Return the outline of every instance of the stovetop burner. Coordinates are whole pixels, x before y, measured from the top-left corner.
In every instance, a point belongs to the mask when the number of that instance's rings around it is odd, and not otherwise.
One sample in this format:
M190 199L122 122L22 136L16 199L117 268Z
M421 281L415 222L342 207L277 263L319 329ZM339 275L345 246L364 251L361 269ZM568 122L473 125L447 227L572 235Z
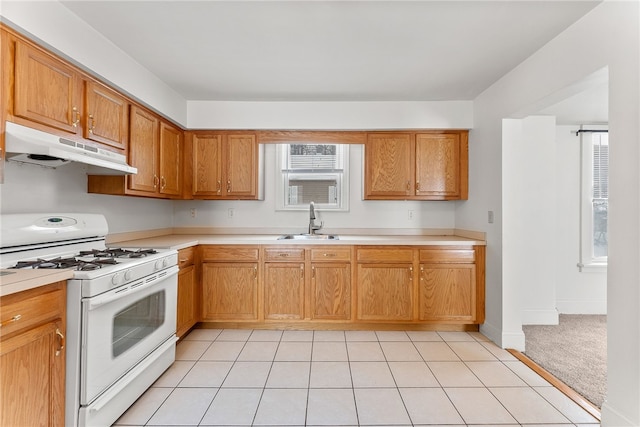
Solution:
M143 249L131 250L119 248L106 248L106 249L82 251L79 252L79 256L93 256L99 258L140 258L145 257L150 254L154 254L158 252L154 249Z
M53 259L40 259L25 261L20 261L12 268L19 269L25 269L29 268L34 269L65 269L69 268L80 271L89 271L99 269L106 265L113 265L118 264L116 260L112 258L101 259L97 258L90 260L81 260L73 257L67 258L58 257Z

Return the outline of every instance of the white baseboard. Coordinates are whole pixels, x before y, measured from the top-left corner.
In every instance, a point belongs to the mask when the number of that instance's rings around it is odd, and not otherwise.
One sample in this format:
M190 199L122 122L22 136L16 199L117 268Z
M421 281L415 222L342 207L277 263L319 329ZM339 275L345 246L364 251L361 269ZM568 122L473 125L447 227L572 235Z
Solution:
M504 349L511 348L523 352L525 347L525 337L523 331L508 333L504 332L499 328L486 322L480 326L480 332L500 347Z
M629 419L616 410L606 401L602 404L601 413L601 427L636 427L640 425L640 419L633 421Z
M560 314L586 314L607 315L607 300L556 300L557 309Z
M559 325L559 317L558 310L554 309L550 309L548 310L523 310L522 319L522 325Z
M500 329L486 322L480 325L480 333L481 333L492 341L497 345L501 347L502 335Z

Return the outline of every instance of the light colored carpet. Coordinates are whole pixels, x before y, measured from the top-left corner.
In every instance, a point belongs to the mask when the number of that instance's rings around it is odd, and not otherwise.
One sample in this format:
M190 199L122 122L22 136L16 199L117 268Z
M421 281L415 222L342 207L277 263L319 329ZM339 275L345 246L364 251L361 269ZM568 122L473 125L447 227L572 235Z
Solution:
M560 325L546 326L537 325L533 326L527 325L523 326L525 337L525 355L566 384L600 409L606 395L606 315L566 315L560 314Z

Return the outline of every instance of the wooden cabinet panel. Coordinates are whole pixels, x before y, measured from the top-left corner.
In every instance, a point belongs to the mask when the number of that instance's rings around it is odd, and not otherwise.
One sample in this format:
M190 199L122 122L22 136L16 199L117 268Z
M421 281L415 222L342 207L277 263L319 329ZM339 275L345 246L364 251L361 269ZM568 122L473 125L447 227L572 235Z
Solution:
M179 268L183 268L194 264L195 260L195 255L196 247L187 247L178 251L178 262Z
M15 86L14 115L61 130L74 134L78 134L81 114L81 89L79 76L73 68L40 50L18 41L15 50Z
M347 261L351 261L351 248L322 247L320 248L313 248L310 250L311 256L311 260L315 262L324 262Z
M357 250L357 262L405 262L412 263L414 256L414 250L410 248L405 248L395 247L393 248L373 248L369 249L359 248Z
M461 142L459 133L446 133L442 134L416 134L416 195L433 196L446 198L461 197Z
M226 153L226 195L229 197L257 197L258 147L255 135L227 135Z
M222 158L222 135L205 135L195 134L192 136L193 166L193 187L192 194L195 196L222 196L222 172L220 159Z
M312 264L312 270L311 293L311 318L314 320L351 320L351 267L349 263L327 263L323 262Z
M258 263L241 263L202 263L202 320L256 320L258 316L257 297Z
M65 356L64 341L65 327L66 281L53 284L6 296L0 297L0 311L3 325L0 332L0 426L64 426L65 396Z
M130 116L130 125L129 158L132 166L136 167L139 170L137 174L129 176L129 188L133 190L137 190L150 193L156 193L159 185L158 166L158 133L159 121L155 116L144 110L132 105Z
M182 131L164 122L160 122L159 157L160 193L163 194L176 196L181 194L182 190L181 169L181 149Z
M473 263L475 260L475 249L470 248L433 247L433 248L419 250L419 258L420 262L433 263L457 263L461 262L466 263Z
M305 252L304 248L264 248L264 261L304 261L305 257Z
M413 195L414 191L413 182L415 164L413 154L413 139L412 134L392 133L390 134L369 134L365 148L365 198L374 197L404 197Z
M419 292L419 320L448 321L476 321L476 267L472 264L441 264L439 265L421 265Z
M103 85L93 82L87 81L85 87L85 101L86 103L83 126L83 134L84 138L105 144L123 150L127 149L128 111L128 103L126 99L116 92Z
M201 247L202 253L202 261L218 261L220 262L225 261L231 262L238 261L258 261L259 257L259 247L257 246L237 245L225 246L206 245Z
M198 316L197 295L197 288L195 272L195 267L192 265L185 267L181 267L178 277L177 302L177 316L176 335L180 338L192 328L196 324Z
M265 263L264 292L264 315L265 319L293 319L297 320L304 319L304 263L273 263Z
M413 269L412 264L357 264L357 320L394 321L407 321L413 319Z

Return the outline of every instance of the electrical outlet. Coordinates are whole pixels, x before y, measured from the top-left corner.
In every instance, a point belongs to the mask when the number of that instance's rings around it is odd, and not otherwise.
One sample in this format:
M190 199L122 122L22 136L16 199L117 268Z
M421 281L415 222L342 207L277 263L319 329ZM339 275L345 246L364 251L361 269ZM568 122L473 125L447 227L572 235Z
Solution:
M409 211L408 209L408 220L413 220L414 218L414 211L410 209Z
M488 211L488 223L494 223L494 212L492 211Z
M191 208L190 211L191 218L196 218L197 214L196 208Z
M233 218L235 213L234 208L228 208L228 216L229 218Z

